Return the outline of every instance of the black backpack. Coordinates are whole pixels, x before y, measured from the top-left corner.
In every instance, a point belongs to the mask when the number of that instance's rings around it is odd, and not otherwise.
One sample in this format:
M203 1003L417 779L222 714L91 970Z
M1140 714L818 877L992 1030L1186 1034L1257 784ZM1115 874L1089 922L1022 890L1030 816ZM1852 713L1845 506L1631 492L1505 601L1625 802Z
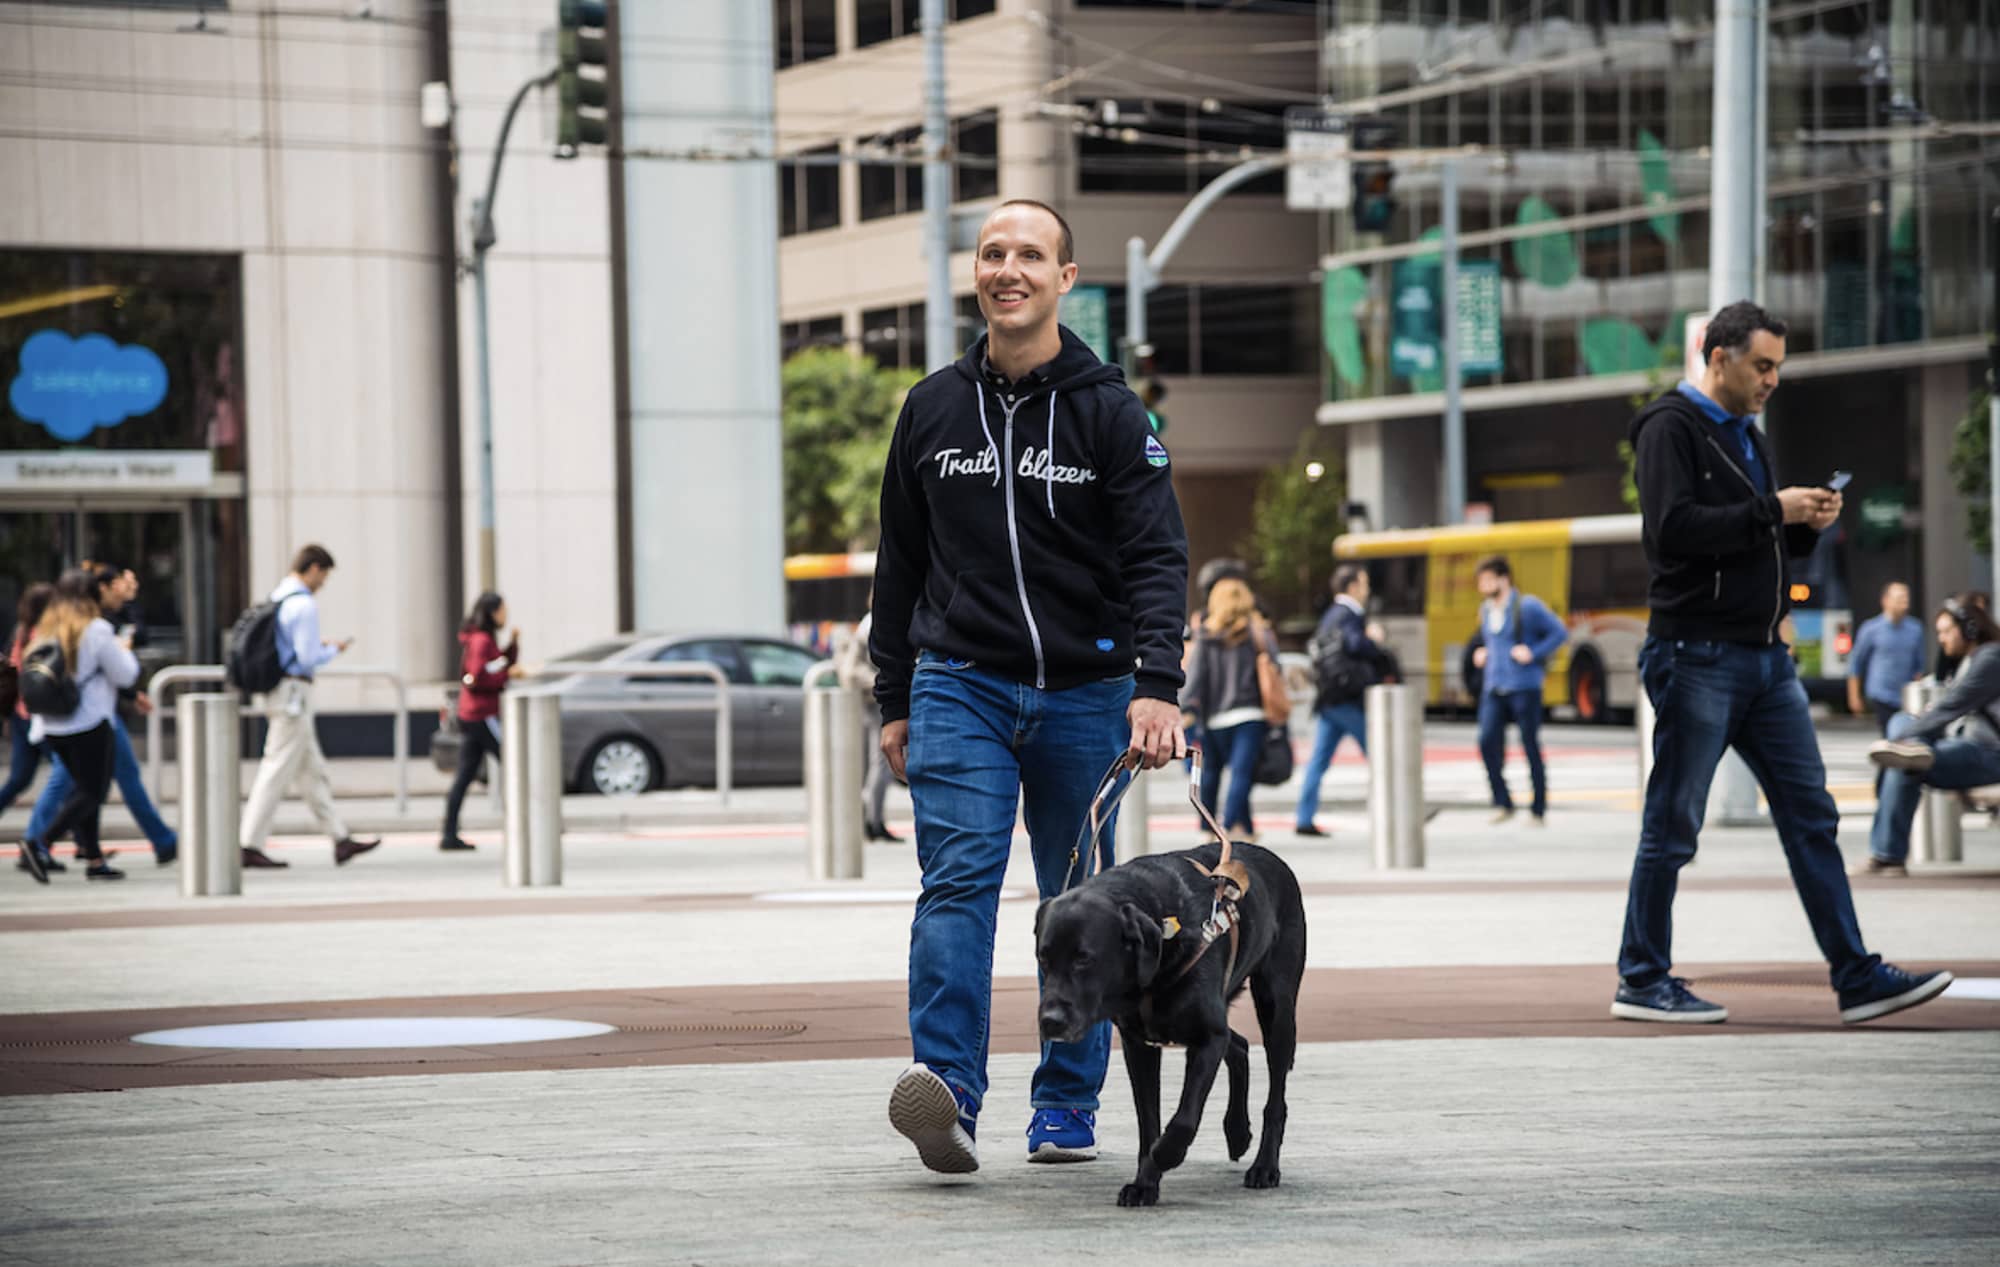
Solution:
M1374 666L1365 659L1348 653L1341 630L1337 624L1322 636L1315 637L1309 648L1313 661L1317 692L1316 707L1321 708L1348 702L1361 696L1367 687L1375 684L1380 678Z
M80 686L71 673L60 643L52 639L32 645L23 656L19 676L19 692L21 700L31 714L61 717L75 713L81 705Z
M226 640L225 673L227 682L238 690L254 694L273 691L284 678L278 645L277 618L282 603L267 601L251 607L242 613L232 627Z

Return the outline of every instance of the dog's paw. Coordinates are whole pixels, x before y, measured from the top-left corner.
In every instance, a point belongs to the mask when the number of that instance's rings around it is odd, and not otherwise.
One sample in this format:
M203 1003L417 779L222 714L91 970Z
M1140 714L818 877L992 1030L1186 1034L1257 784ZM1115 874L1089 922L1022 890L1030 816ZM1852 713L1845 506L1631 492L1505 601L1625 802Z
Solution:
M1124 1186L1119 1193L1117 1204L1121 1207L1129 1208L1150 1207L1157 1205L1159 1193L1157 1185L1148 1186L1132 1183Z
M1246 1171L1243 1185L1248 1189L1268 1189L1280 1186L1280 1170L1276 1164L1255 1164Z
M1254 1139L1253 1133L1246 1114L1242 1120L1224 1119L1224 1133L1228 1148L1228 1156L1231 1161L1239 1160L1249 1149Z

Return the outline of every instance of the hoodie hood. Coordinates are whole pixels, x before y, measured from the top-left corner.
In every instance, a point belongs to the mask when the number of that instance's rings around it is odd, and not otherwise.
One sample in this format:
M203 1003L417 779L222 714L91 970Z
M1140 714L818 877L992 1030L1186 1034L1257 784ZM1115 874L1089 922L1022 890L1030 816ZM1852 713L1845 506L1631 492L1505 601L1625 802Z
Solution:
M1629 425L1628 440L1636 447L1642 430L1653 420L1665 413L1677 413L1697 422L1704 421L1706 417L1698 406L1676 388L1671 388L1639 410Z
M1123 374L1119 367L1102 361L1088 345L1066 327L1058 326L1062 349L1049 367L1048 380L1024 391L1023 396L1032 397L1048 386L1062 393L1101 383L1124 383ZM988 335L983 332L956 364L957 372L976 384L986 383L982 370L986 358Z

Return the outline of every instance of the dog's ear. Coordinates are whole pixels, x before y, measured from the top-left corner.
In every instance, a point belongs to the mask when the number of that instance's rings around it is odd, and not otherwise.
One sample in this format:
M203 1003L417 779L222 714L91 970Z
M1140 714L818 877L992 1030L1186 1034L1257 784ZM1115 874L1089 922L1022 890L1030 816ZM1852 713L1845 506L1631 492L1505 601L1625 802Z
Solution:
M1045 915L1053 899L1044 899L1037 905L1033 928L1033 935L1038 945L1041 937Z
M1137 983L1142 987L1149 986L1158 974L1163 942L1163 932L1159 922L1131 902L1121 906L1123 939L1132 952Z

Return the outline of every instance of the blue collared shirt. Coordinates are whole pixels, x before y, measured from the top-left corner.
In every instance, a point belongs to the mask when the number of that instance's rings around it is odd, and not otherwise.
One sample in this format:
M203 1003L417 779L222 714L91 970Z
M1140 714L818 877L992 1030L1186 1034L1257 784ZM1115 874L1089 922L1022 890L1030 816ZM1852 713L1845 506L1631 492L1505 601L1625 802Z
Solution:
M1773 492L1770 478L1759 457L1755 443L1750 433L1757 421L1755 416L1736 416L1730 414L1693 384L1683 378L1677 385L1677 390L1694 403L1733 440L1744 461L1745 470L1761 492Z
M321 637L316 599L305 585L295 577L289 577L272 592L270 599L280 604L276 622L280 665L286 675L311 679L318 668L329 662L339 654L338 648L324 643Z
M1864 697L1871 701L1900 706L1904 687L1921 673L1924 667L1925 635L1921 621L1908 615L1893 624L1885 616L1879 615L1864 622L1857 633L1849 663L1849 676L1860 679Z

